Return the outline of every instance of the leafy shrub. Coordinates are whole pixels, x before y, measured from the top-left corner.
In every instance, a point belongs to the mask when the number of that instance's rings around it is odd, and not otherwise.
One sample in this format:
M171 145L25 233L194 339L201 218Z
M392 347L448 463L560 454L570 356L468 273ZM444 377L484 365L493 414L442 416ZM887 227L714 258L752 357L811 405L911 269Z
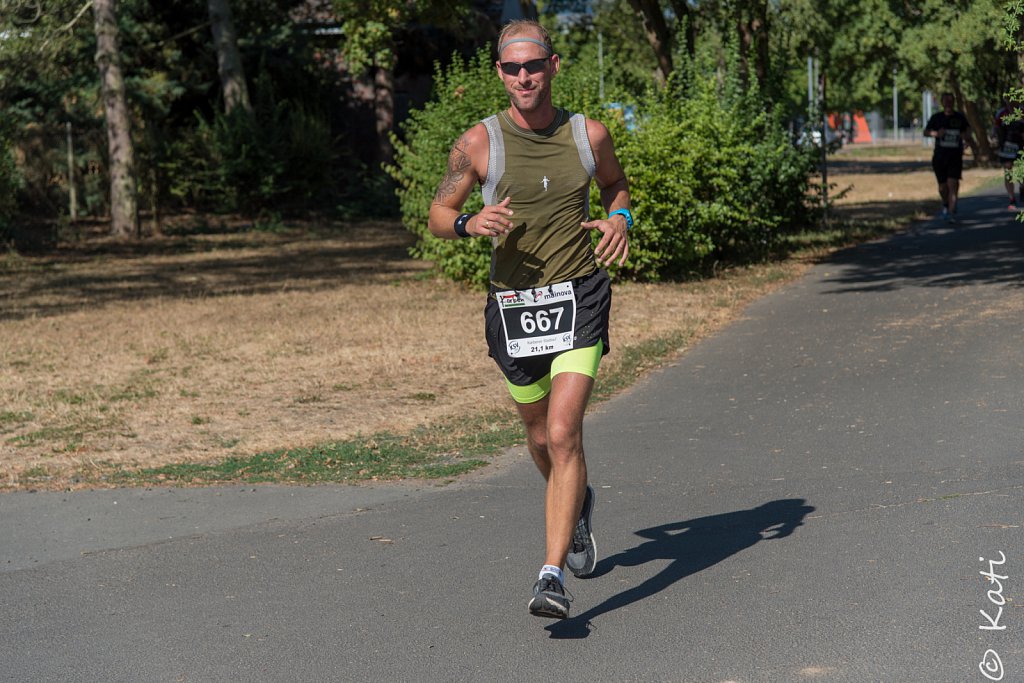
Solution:
M783 125L751 100L742 90L731 90L714 75L694 75L674 81L661 90L653 91L641 106L640 125L634 133L620 140L618 154L628 177L639 230L624 273L642 281L680 276L708 259L725 260L747 259L765 256L781 232L806 222L808 215L806 199L813 158L793 145Z
M592 64L564 64L553 86L555 104L600 120L609 127L628 179L637 227L631 238L629 262L619 270L621 276L650 281L681 276L710 259L747 259L765 256L782 230L806 223L808 182L814 159L793 145L784 126L736 83L692 71L662 88L651 90L635 104L638 125L628 131L619 110L600 105L597 75ZM469 61L456 58L447 70L436 69L434 97L422 110L414 111L403 127L403 138L394 137L395 164L386 170L396 180L404 225L419 238L412 255L434 261L439 272L454 280L485 285L489 275L491 245L489 240L439 240L430 234L426 224L433 195L444 173L451 144L473 123L509 105L487 52L482 51ZM603 216L596 183L591 188L591 215ZM464 209L471 212L483 207L480 192L474 191ZM627 102L620 94L605 99Z
M239 107L228 113L217 112L209 120L197 114L195 129L175 143L162 166L171 194L186 204L211 207L223 211L241 211L252 213L265 209L307 203L330 193L335 146L326 117L303 105L286 100L275 102L265 91L270 87L261 80L256 88L263 91L250 113Z
M476 122L500 110L508 101L487 51L481 50L468 61L456 54L447 70L435 64L434 94L423 109L412 111L402 126L403 137L392 135L395 163L384 170L396 181L403 225L420 238L412 251L414 257L434 261L440 272L453 280L480 283L486 282L489 271L491 242L483 239L445 240L434 238L429 231L427 224L431 202L446 169L448 155L454 143L463 132ZM463 209L468 212L478 211L483 205L481 193L476 189Z
M487 239L443 240L432 237L427 226L429 211L433 197L446 169L449 152L459 136L478 121L508 107L508 98L497 75L489 51L484 49L467 61L456 54L449 68L435 67L434 94L423 109L413 111L402 126L403 136L392 136L396 162L385 169L396 182L403 224L420 238L412 251L414 257L434 261L439 271L450 279L484 285L489 279L491 244ZM573 111L584 113L593 118L606 119L614 126L614 114L600 111L597 74L589 69L564 63L553 85L557 104ZM477 212L484 204L478 187L466 203L464 211Z

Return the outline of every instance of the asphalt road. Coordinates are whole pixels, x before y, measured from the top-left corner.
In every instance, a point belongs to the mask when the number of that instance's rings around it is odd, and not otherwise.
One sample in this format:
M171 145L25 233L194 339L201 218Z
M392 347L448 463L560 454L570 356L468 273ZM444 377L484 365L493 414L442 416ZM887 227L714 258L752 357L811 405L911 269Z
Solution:
M591 480L598 492L594 521L601 558L596 577L567 583L575 597L570 620L558 622L531 617L525 608L543 553L541 480L521 448L503 454L492 467L449 486L277 487L0 494L0 681L419 681L940 682L995 680L1024 681L1024 399L1024 225L1014 222L998 194L963 199L958 226L933 221L891 238L842 252L796 283L751 305L740 319L588 417L586 431Z

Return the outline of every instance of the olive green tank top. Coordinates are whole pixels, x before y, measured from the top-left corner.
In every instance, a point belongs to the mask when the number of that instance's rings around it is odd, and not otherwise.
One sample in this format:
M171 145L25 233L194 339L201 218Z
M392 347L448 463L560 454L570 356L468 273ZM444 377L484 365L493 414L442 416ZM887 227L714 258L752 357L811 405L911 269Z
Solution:
M491 283L499 289L523 289L542 286L588 275L597 269L589 231L580 227L581 222L589 220L589 186L596 169L583 115L556 108L555 120L544 130L524 129L515 124L505 111L483 120L489 139L489 158L487 176L481 189L485 203L491 205L499 203L506 197L511 197L514 228L506 234L492 239Z

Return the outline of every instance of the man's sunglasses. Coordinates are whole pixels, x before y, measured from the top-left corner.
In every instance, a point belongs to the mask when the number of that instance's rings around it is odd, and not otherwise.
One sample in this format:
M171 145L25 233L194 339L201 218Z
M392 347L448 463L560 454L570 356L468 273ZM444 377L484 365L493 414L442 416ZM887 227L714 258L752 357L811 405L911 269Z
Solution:
M524 63L512 62L500 62L500 68L504 74L511 76L518 76L521 69L525 68L528 74L534 75L543 71L550 57L534 59Z

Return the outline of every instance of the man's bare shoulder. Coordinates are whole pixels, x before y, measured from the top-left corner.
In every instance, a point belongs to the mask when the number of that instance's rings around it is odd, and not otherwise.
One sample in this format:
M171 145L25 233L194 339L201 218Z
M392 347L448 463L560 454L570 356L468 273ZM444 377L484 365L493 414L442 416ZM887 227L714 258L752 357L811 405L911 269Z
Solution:
M474 167L479 168L479 162L483 161L483 168L486 168L487 157L489 152L489 143L487 130L483 123L477 123L462 134L452 147L467 155L473 162Z
M464 132L460 139L465 141L468 145L486 145L488 141L487 129L481 121Z
M603 144L610 140L610 133L607 127L602 123L594 119L586 118L586 131L592 147L596 149Z
M455 141L450 150L446 172L434 198L434 204L451 208L461 207L471 191L473 184L486 177L489 155L489 147L485 125L479 123L462 133Z

